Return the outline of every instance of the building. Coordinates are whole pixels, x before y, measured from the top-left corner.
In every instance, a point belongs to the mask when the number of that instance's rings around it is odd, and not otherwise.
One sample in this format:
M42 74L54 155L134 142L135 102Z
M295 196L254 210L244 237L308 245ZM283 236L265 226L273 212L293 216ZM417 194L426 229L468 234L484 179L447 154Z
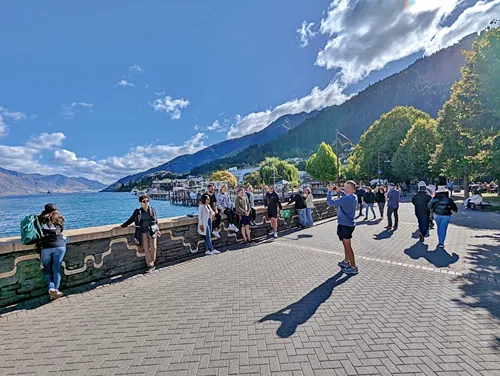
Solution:
M237 183L237 185L241 185L243 182L245 177L249 174L255 171L258 171L258 167L250 167L238 169L237 167L232 167L227 170L229 172L235 176Z

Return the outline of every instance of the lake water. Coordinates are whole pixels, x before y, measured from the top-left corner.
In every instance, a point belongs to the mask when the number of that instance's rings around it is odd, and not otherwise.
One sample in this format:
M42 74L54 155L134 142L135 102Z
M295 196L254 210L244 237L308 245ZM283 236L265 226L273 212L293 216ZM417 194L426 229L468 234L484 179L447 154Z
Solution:
M19 236L20 221L27 215L41 213L46 203L55 203L66 220L65 229L72 229L122 223L129 218L135 208L140 206L137 197L127 193L82 193L80 194L60 194L6 197L0 197L0 238L15 236ZM198 208L172 205L167 201L153 201L150 205L155 208L159 218L175 217L198 212Z

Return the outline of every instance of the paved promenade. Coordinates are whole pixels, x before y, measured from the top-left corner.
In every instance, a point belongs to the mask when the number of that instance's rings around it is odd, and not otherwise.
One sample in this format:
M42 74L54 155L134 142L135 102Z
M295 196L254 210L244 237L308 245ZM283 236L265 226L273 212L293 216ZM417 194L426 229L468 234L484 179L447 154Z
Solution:
M384 231L385 221L360 222L354 233L354 248L357 254L360 274L350 278L340 274L336 263L341 259L342 247L335 235L336 221L326 221L309 230L290 232L276 240L264 241L253 247L238 249L160 269L150 275L136 277L68 297L33 310L18 311L0 318L0 375L184 375L454 375L500 375L500 215L492 213L464 212L457 214L450 226L445 250L435 250L437 240L434 230L424 245L418 243L415 220L410 204L402 204L399 229L395 232Z

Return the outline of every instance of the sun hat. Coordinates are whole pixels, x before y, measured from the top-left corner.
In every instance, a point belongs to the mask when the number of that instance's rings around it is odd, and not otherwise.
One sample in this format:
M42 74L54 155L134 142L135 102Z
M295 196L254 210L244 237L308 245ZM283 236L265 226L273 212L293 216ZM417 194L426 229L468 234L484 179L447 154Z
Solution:
M51 213L57 210L57 208L55 204L51 203L47 204L46 204L42 213L42 215L50 214Z
M446 192L446 186L444 185L439 185L437 188L436 194L437 193L442 193Z

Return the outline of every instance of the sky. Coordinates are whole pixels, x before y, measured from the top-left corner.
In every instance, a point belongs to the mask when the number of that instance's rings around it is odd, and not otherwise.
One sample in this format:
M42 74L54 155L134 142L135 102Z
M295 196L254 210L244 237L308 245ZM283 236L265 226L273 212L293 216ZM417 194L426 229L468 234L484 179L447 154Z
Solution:
M21 172L82 176L109 184L124 176L152 168L180 155L195 152L211 144L259 131L283 115L315 110L341 103L370 84L403 69L418 58L454 44L466 35L484 29L491 20L500 16L500 0L265 0L237 1L231 0L67 1L57 0L46 2L28 0L0 2L0 167Z

